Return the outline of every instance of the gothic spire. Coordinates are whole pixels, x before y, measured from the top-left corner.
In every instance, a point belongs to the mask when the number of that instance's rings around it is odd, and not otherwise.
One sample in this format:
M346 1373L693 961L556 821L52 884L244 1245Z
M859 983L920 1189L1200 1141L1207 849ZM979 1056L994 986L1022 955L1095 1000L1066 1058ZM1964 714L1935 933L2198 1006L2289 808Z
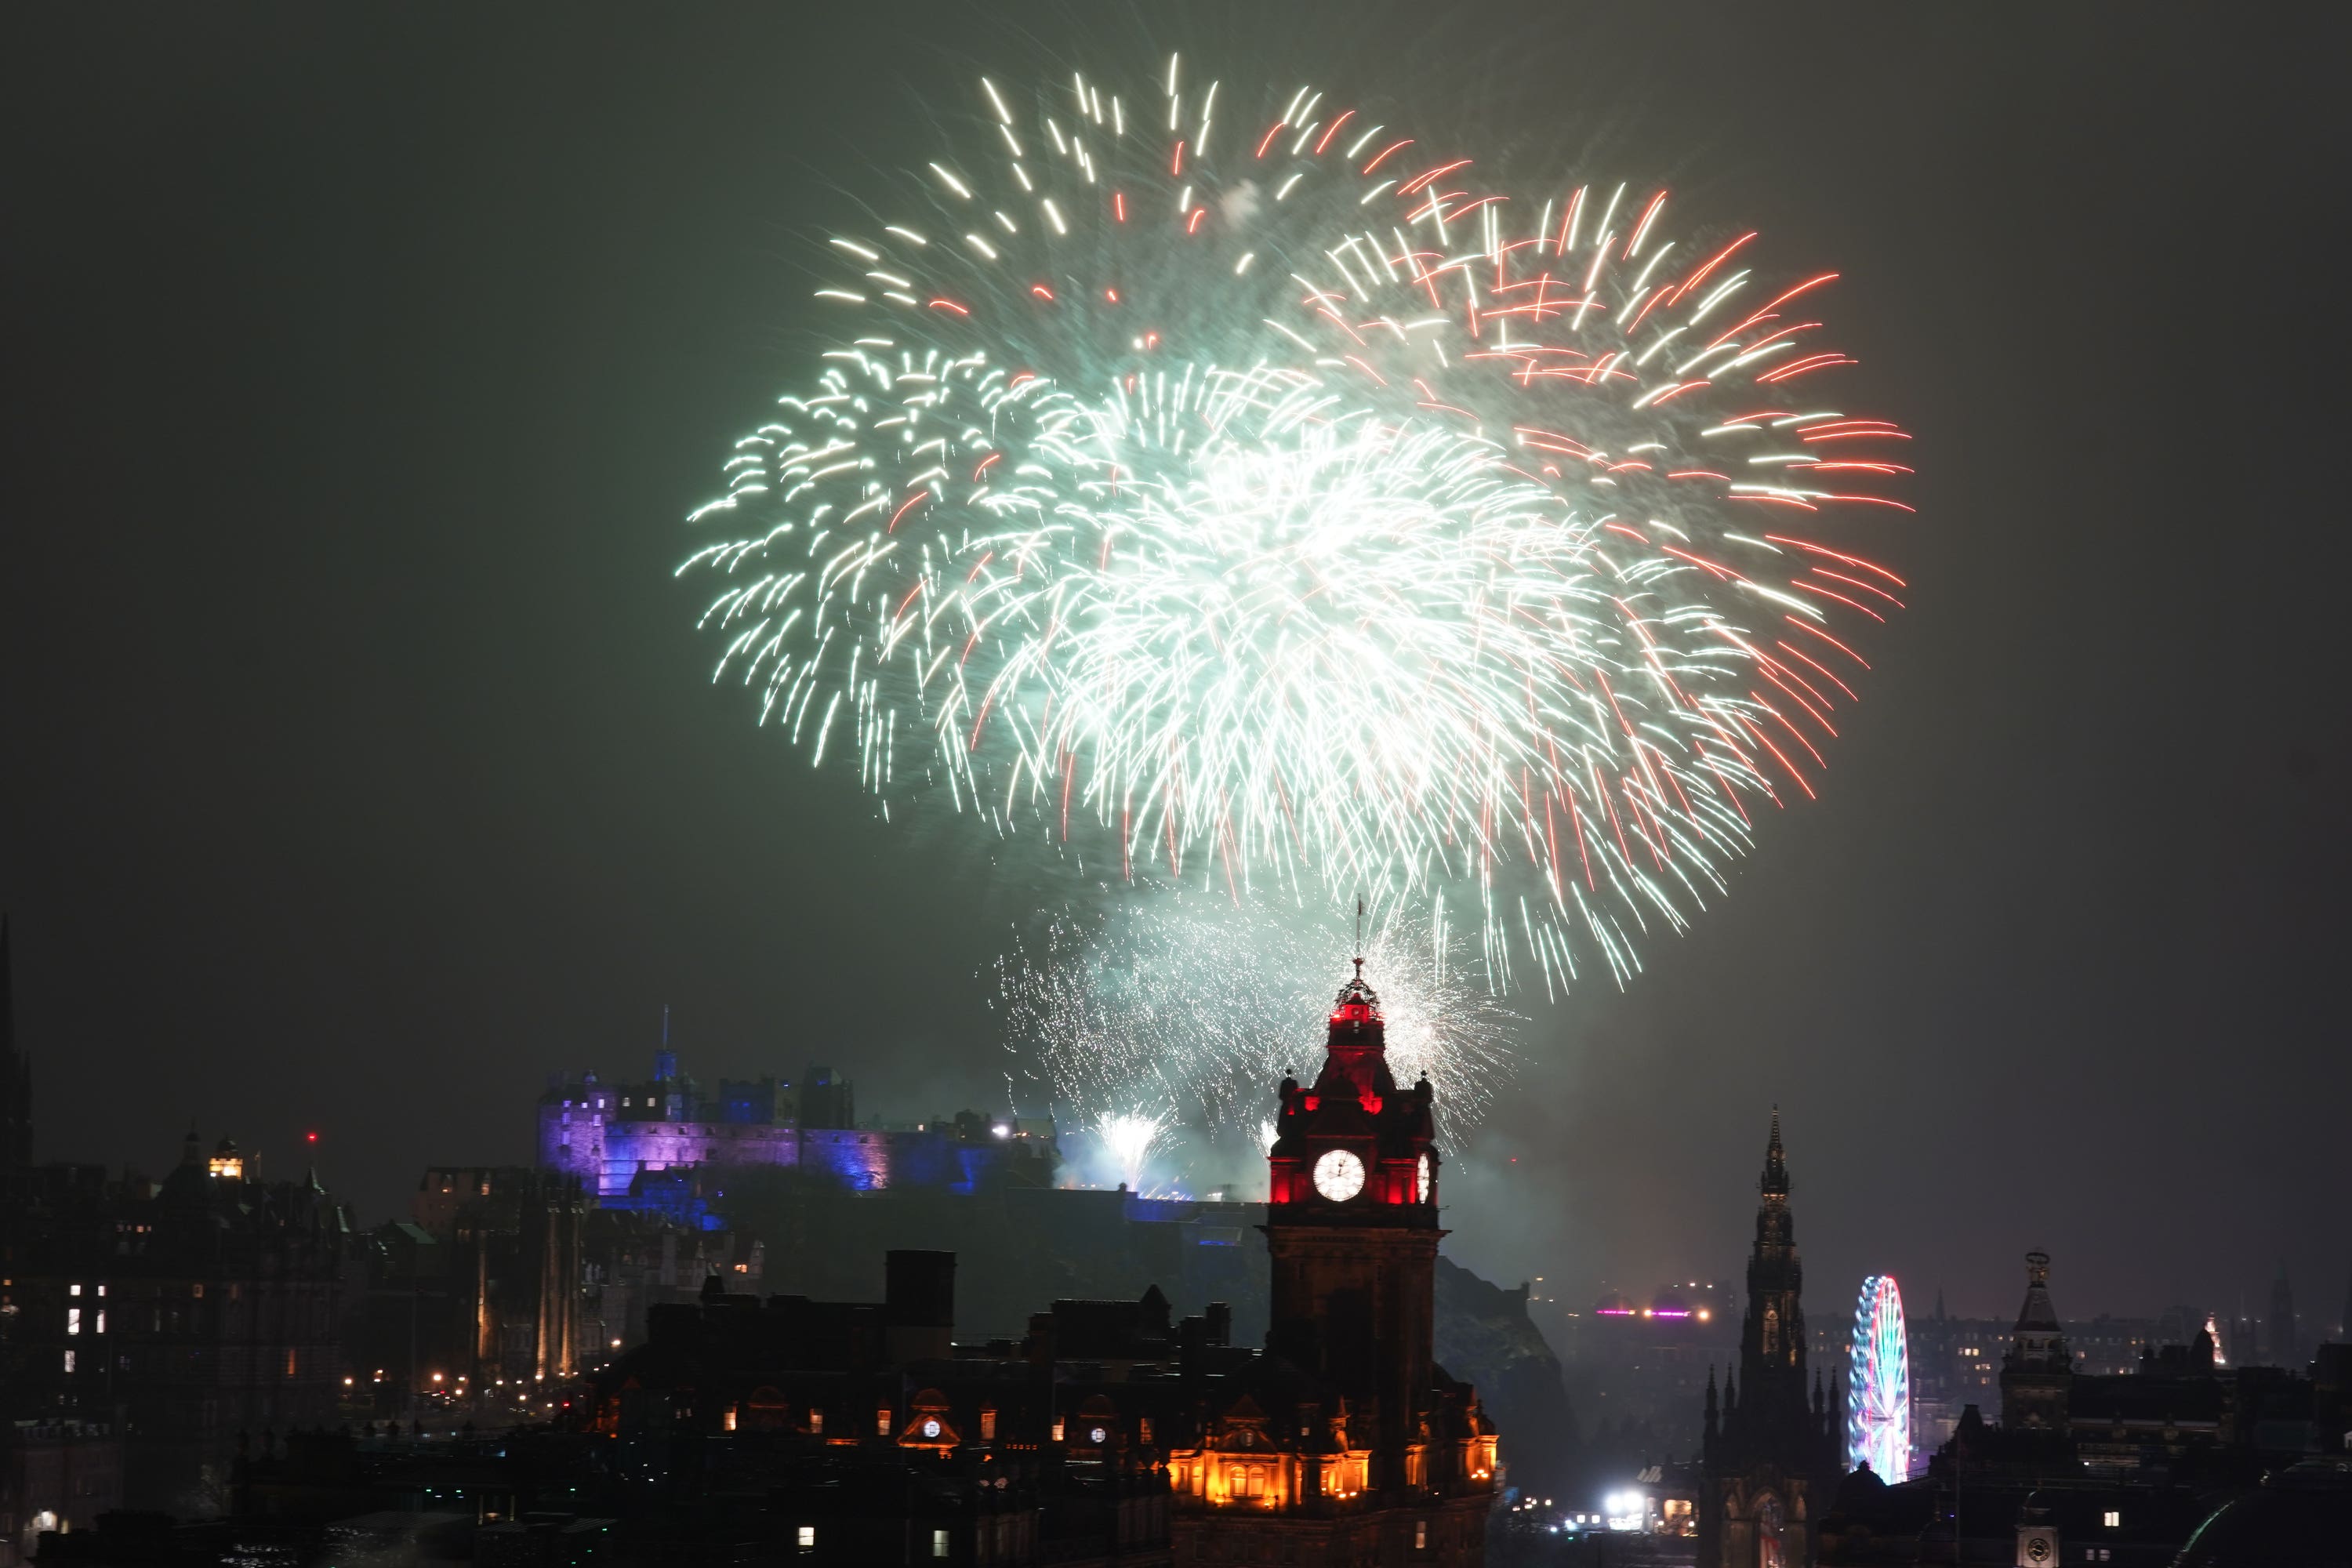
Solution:
M1759 1188L1766 1196L1785 1198L1790 1191L1778 1106L1773 1107L1766 1160Z

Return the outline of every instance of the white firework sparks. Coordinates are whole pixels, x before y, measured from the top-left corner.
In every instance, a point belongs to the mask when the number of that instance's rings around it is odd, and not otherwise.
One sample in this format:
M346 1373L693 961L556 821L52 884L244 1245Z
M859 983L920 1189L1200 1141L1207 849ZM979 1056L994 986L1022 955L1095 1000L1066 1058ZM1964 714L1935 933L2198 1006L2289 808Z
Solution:
M1234 907L1213 898L1165 896L1120 905L1097 922L1052 920L1043 939L998 961L998 1000L1017 1069L1084 1121L1100 1124L1144 1101L1167 1105L1206 1131L1237 1141L1262 1137L1272 1087L1287 1070L1310 1077L1319 1063L1331 994L1346 976L1347 928ZM1401 1083L1426 1073L1436 1086L1441 1131L1450 1137L1475 1124L1515 1068L1508 1041L1518 1020L1448 953L1462 939L1412 917L1380 919L1365 938L1366 974L1382 996L1388 1055Z
M846 753L887 810L920 793L1128 880L1218 889L1237 904L1315 906L1364 889L1385 904L1475 910L1484 983L1501 991L1526 960L1556 989L1594 966L1624 982L1642 931L1682 928L1753 839L1749 807L1810 784L1859 659L1832 617L1883 618L1901 581L1851 549L1785 531L1884 515L1893 425L1840 415L1793 386L1853 361L1814 343L1803 308L1832 274L1767 285L1739 239L1689 247L1662 223L1666 198L1580 184L1522 202L1478 187L1466 158L1306 89L1264 98L1189 86L1177 64L1139 95L1077 79L1030 98L983 81L970 135L912 174L894 214L826 246L840 275L817 292L840 326L806 383L739 444L698 523L729 531L680 568L711 580L720 665L814 760Z

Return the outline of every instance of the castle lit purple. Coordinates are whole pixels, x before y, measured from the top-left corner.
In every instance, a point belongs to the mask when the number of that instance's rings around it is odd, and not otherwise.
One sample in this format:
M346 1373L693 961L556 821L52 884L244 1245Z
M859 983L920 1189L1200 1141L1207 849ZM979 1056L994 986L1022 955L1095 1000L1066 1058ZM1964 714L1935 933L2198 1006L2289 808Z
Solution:
M538 1161L541 1167L574 1175L605 1207L655 1210L697 1208L700 1179L733 1170L782 1167L830 1177L856 1191L913 1185L966 1193L997 1176L1022 1185L1051 1185L1057 1159L1050 1121L989 1119L971 1110L911 1126L856 1125L853 1086L825 1067L812 1066L798 1086L772 1078L719 1080L715 1095L679 1072L676 1052L656 1050L651 1080L605 1083L593 1071L553 1076L539 1101Z

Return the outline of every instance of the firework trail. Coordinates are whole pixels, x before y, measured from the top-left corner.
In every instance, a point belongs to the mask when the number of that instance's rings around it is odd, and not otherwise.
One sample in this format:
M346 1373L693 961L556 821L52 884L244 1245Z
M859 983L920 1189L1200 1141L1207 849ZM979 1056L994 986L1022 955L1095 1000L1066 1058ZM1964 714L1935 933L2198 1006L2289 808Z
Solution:
M883 808L937 795L1003 836L1039 838L1094 874L1329 906L1360 889L1388 902L1475 908L1485 984L1502 991L1528 961L1553 989L1596 967L1624 982L1643 931L1681 929L1752 841L1755 808L1807 794L1861 658L1848 624L1883 620L1903 584L1846 542L1892 508L1901 431L1825 405L1814 385L1851 359L1820 344L1811 306L1834 274L1766 281L1750 234L1696 246L1669 231L1664 194L1583 184L1523 198L1484 189L1460 150L1308 89L1265 98L1188 81L1177 61L1140 93L1076 78L1030 96L982 80L968 133L825 247L838 272L816 294L835 322L807 381L733 449L722 494L693 515L720 535L679 569L709 585L719 665L813 759L850 758Z
M1042 938L998 960L995 999L1018 1069L1082 1121L1102 1126L1145 1102L1168 1104L1211 1135L1262 1152L1269 1088L1287 1071L1312 1074L1321 1049L1319 1027L1346 969L1333 959L1349 939L1342 924L1321 930L1197 894L1126 902L1093 921L1051 920ZM1413 916L1391 913L1370 927L1363 945L1367 973L1381 994L1389 1058L1400 1083L1426 1073L1436 1086L1441 1135L1452 1136L1474 1123L1511 1076L1515 1060L1507 1043L1518 1020L1458 962L1461 936Z

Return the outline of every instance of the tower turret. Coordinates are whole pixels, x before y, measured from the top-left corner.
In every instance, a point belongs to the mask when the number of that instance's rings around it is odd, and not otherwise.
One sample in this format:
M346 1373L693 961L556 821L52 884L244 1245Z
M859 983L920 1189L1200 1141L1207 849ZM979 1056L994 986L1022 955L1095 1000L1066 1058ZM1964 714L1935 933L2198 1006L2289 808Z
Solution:
M2003 1426L2065 1430L2072 1375L2072 1359L2048 1289L2050 1255L2037 1248L2026 1254L2029 1285L2003 1363L2000 1377Z
M1377 1423L1376 1485L1402 1485L1407 1446L1431 1400L1434 1259L1440 1237L1437 1198L1440 1160L1433 1141L1432 1087L1425 1077L1400 1089L1385 1056L1384 1017L1359 958L1327 1019L1327 1056L1310 1087L1285 1077L1269 1164L1268 1242L1272 1261L1269 1348L1328 1380Z

